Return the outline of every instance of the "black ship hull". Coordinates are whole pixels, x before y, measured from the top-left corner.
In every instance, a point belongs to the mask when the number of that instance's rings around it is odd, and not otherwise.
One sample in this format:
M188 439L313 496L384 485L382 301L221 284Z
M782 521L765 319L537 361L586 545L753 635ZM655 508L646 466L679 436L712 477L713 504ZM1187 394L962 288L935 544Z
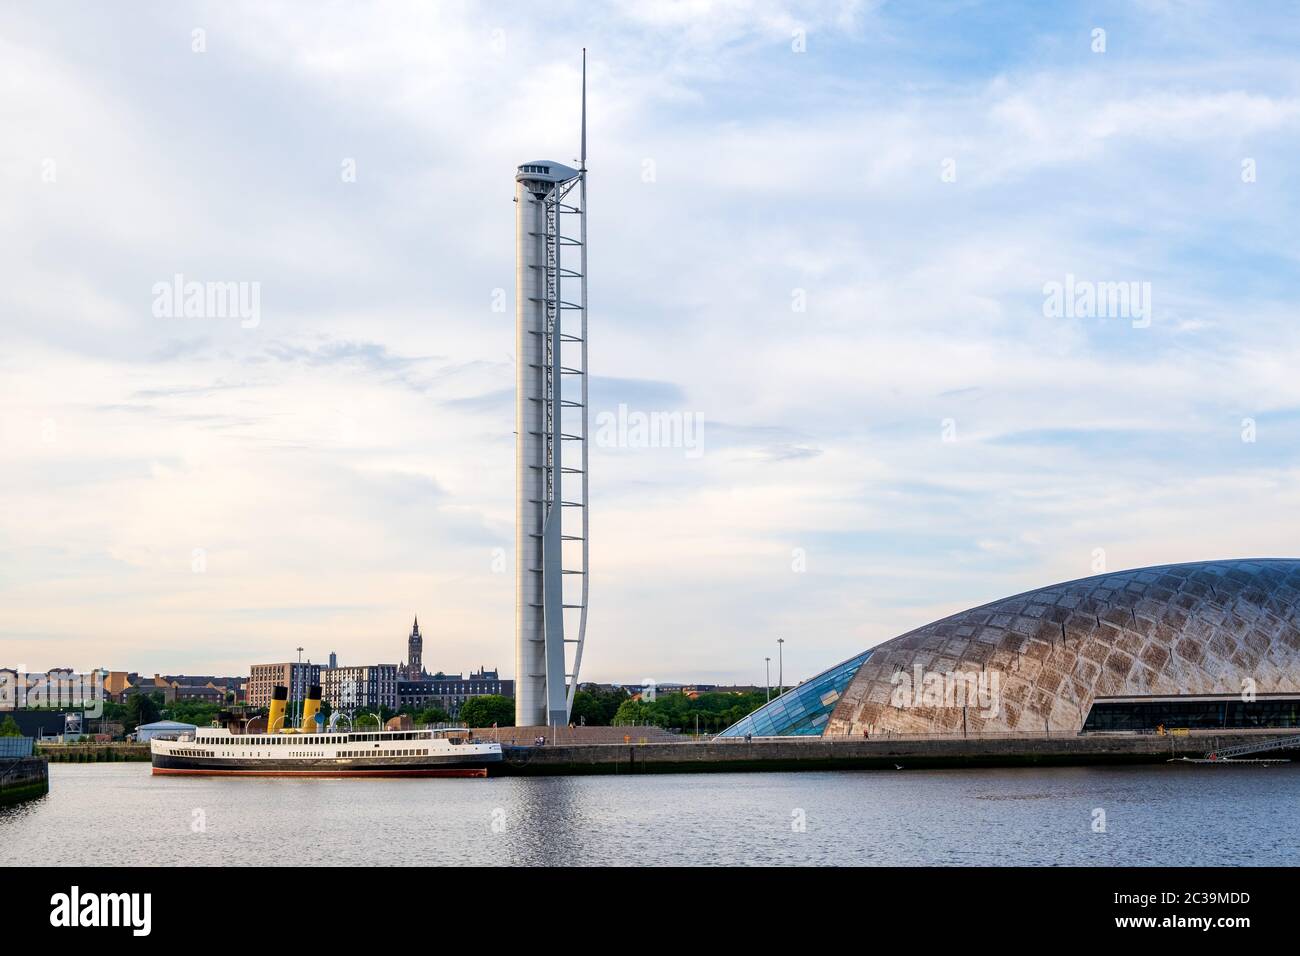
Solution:
M501 763L499 756L496 760L456 755L345 759L325 758L269 759L248 759L229 757L191 757L154 753L152 760L153 775L204 775L314 777L365 777L388 778L417 777L487 777L491 766Z

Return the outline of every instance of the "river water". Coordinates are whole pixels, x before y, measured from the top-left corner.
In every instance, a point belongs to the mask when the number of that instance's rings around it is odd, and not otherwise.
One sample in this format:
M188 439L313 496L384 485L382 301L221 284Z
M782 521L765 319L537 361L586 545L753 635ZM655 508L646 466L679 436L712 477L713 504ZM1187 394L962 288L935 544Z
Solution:
M321 780L152 777L148 763L52 764L49 796L0 811L0 844L14 865L189 864L601 865L606 864L873 865L1074 864L1083 866L1300 864L1300 764L1271 767L1144 767L659 775L427 780Z

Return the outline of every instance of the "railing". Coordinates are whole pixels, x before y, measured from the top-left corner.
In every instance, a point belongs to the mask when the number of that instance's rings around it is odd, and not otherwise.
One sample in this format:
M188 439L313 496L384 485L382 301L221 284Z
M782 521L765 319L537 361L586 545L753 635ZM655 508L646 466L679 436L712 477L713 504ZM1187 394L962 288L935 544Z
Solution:
M28 737L0 737L0 758L19 758L32 756L33 751L33 739Z
M0 762L0 780L4 779L20 766L19 759L32 756L32 738L22 737L0 737L0 761L8 761L7 763Z
M1278 750L1295 749L1300 746L1300 734L1292 734L1284 737L1212 751L1206 755L1206 759L1215 760L1229 760L1250 754Z

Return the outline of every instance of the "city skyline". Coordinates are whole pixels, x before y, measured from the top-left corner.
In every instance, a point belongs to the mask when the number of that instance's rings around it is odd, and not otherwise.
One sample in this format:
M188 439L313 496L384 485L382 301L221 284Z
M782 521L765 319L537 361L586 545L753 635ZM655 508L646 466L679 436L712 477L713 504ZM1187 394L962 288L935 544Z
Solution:
M579 46L589 48L592 191L592 606L582 679L764 683L763 659L783 637L787 683L947 614L1048 583L1161 563L1294 555L1300 466L1300 339L1290 315L1298 276L1289 239L1300 188L1290 168L1300 134L1294 18L1211 4L1196 21L1163 4L916 9L870 4L704 4L604 8L579 31L541 30L538 12L420 5L317 12L309 22L260 5L82 8L73 32L31 7L0 11L0 54L16 82L0 89L1 255L22 267L0 289L0 607L1 665L224 674L312 645L347 662L387 660L419 612L428 660L513 661L513 170L534 155L573 160ZM227 309L184 311L188 282L237 284ZM637 416L679 416L668 448L636 430ZM1100 315L1076 290L1107 294L1132 290L1121 315ZM583 8L559 3L544 16L573 21ZM566 92L545 103L529 96L536 83Z

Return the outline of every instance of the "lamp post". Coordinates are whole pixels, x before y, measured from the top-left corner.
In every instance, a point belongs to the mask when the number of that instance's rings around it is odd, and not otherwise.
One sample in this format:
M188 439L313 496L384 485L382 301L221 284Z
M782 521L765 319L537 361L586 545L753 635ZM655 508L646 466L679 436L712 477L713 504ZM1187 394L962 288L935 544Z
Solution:
M765 656L765 674L766 696L767 702L770 702L771 698L770 677L770 656Z
M777 638L778 648L778 696L784 693L783 674L783 650L784 638Z
M300 727L301 723L300 719L301 713L300 709L303 694L299 693L295 699L294 708L294 724ZM291 682L291 687L295 685L302 679L301 665L303 647L297 647L299 665L294 676L298 679Z

